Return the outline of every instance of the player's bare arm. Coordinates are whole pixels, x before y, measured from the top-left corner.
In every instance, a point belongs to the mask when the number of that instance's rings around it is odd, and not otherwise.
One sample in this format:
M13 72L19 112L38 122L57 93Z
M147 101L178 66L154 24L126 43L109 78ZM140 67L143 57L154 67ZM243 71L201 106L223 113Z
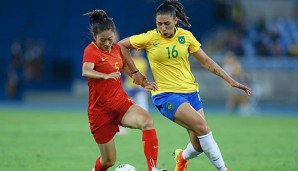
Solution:
M132 77L132 73L129 68L127 64L123 61L123 69L122 69L126 75L129 75L127 76Z
M89 62L85 62L84 64L83 62L82 71L82 76L89 78L98 79L111 79L116 80L120 78L121 77L121 73L119 72L115 72L108 74L102 73L94 70L94 65L95 67L94 63Z
M238 88L243 90L249 96L251 95L251 91L249 87L246 86L241 84L236 81L231 77L217 64L210 58L205 53L202 49L199 49L199 50L193 53L192 55L199 61L202 66L212 73L220 77L230 84L230 86Z
M129 69L132 75L133 82L138 85L142 85L144 80L147 78L141 73L139 71L135 65L132 59L129 49L134 49L129 40L129 38L126 38L118 42L119 45L121 49L121 51L124 57L123 63L128 66Z

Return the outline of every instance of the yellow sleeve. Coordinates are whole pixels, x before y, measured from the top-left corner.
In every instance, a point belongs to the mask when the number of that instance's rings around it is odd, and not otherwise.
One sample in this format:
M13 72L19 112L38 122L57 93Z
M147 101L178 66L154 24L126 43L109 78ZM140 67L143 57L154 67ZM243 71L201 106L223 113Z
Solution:
M149 30L147 33L143 33L136 35L134 35L130 37L130 42L134 48L138 49L136 50L144 49L150 40L152 36L151 35L150 37L151 33Z
M190 43L189 48L189 52L192 53L193 53L199 50L201 46L201 43L198 41L197 40L191 32L188 32L189 34Z

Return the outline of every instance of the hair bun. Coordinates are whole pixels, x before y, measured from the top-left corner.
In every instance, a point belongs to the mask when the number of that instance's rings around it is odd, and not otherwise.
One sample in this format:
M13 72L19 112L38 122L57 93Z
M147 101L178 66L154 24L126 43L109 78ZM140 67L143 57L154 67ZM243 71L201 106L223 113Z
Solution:
M90 18L90 23L92 23L98 20L100 20L107 19L108 17L105 11L103 10L95 9L97 10L94 10L90 12L83 14L84 15L88 15Z
M92 15L90 16L97 16L103 18L108 18L108 17L105 11L104 10L100 10L96 9L98 10L94 10Z

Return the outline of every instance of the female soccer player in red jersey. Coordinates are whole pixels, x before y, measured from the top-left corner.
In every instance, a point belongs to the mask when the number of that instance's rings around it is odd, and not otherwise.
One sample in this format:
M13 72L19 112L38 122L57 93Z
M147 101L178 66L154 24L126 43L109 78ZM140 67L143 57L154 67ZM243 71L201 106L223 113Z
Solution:
M204 152L214 166L219 171L226 171L227 169L218 146L214 139L211 131L205 119L203 110L202 101L199 95L199 86L194 77L190 69L189 58L190 53L198 60L200 64L212 73L217 75L226 81L232 86L243 90L248 96L252 93L248 87L237 82L232 78L219 66L210 58L204 52L200 47L201 45L196 39L191 32L178 27L178 20L182 21L186 26L190 26L182 4L176 0L167 0L156 9L156 29L149 30L148 32L132 36L124 39L119 42L124 56L128 56L128 49L145 49L148 57L154 80L158 84L158 89L152 92L152 100L155 105L163 115L172 121L185 128L189 134L190 142L184 150L179 149L175 150L176 167L174 171L184 171L188 160L195 157Z
M138 73L135 69L132 73L130 68L127 66L122 55L120 47L112 41L115 35L115 26L113 20L102 10L95 10L86 14L90 16L90 31L93 36L94 40L85 48L82 67L82 75L87 78L88 82L89 90L88 119L89 117L90 128L95 140L99 147L101 155L96 161L94 171L106 171L108 168L113 166L116 160L116 150L114 140L114 136L119 130L119 125L126 127L138 129L142 130L142 137L144 152L147 161L148 171L157 171L156 166L158 154L158 141L152 118L150 117L149 113L129 99L127 94L123 90L120 78L121 74L120 71L124 68L125 73L131 76ZM155 83L151 83L142 85L148 92L151 89L156 89Z

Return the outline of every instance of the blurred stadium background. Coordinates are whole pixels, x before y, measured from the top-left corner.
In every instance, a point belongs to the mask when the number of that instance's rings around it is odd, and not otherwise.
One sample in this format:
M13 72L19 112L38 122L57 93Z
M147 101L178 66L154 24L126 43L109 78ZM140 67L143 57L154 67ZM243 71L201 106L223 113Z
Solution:
M208 55L216 61L238 80L251 86L254 94L250 99L246 99L226 86L222 80L202 69L198 62L191 58L192 69L201 87L201 95L208 110L226 111L228 110L247 115L252 114L271 114L278 113L298 115L298 73L298 0L181 0L185 7L192 26L189 28L202 44L202 48L206 51ZM86 109L88 95L86 81L81 75L81 64L84 47L92 40L88 30L88 18L81 15L93 9L103 9L114 19L121 39L134 34L144 32L155 27L155 9L162 1L158 0L94 1L45 1L32 0L22 1L2 1L0 8L1 21L0 60L0 107L43 106L54 105L54 107L65 106ZM152 105L151 109L155 110Z

